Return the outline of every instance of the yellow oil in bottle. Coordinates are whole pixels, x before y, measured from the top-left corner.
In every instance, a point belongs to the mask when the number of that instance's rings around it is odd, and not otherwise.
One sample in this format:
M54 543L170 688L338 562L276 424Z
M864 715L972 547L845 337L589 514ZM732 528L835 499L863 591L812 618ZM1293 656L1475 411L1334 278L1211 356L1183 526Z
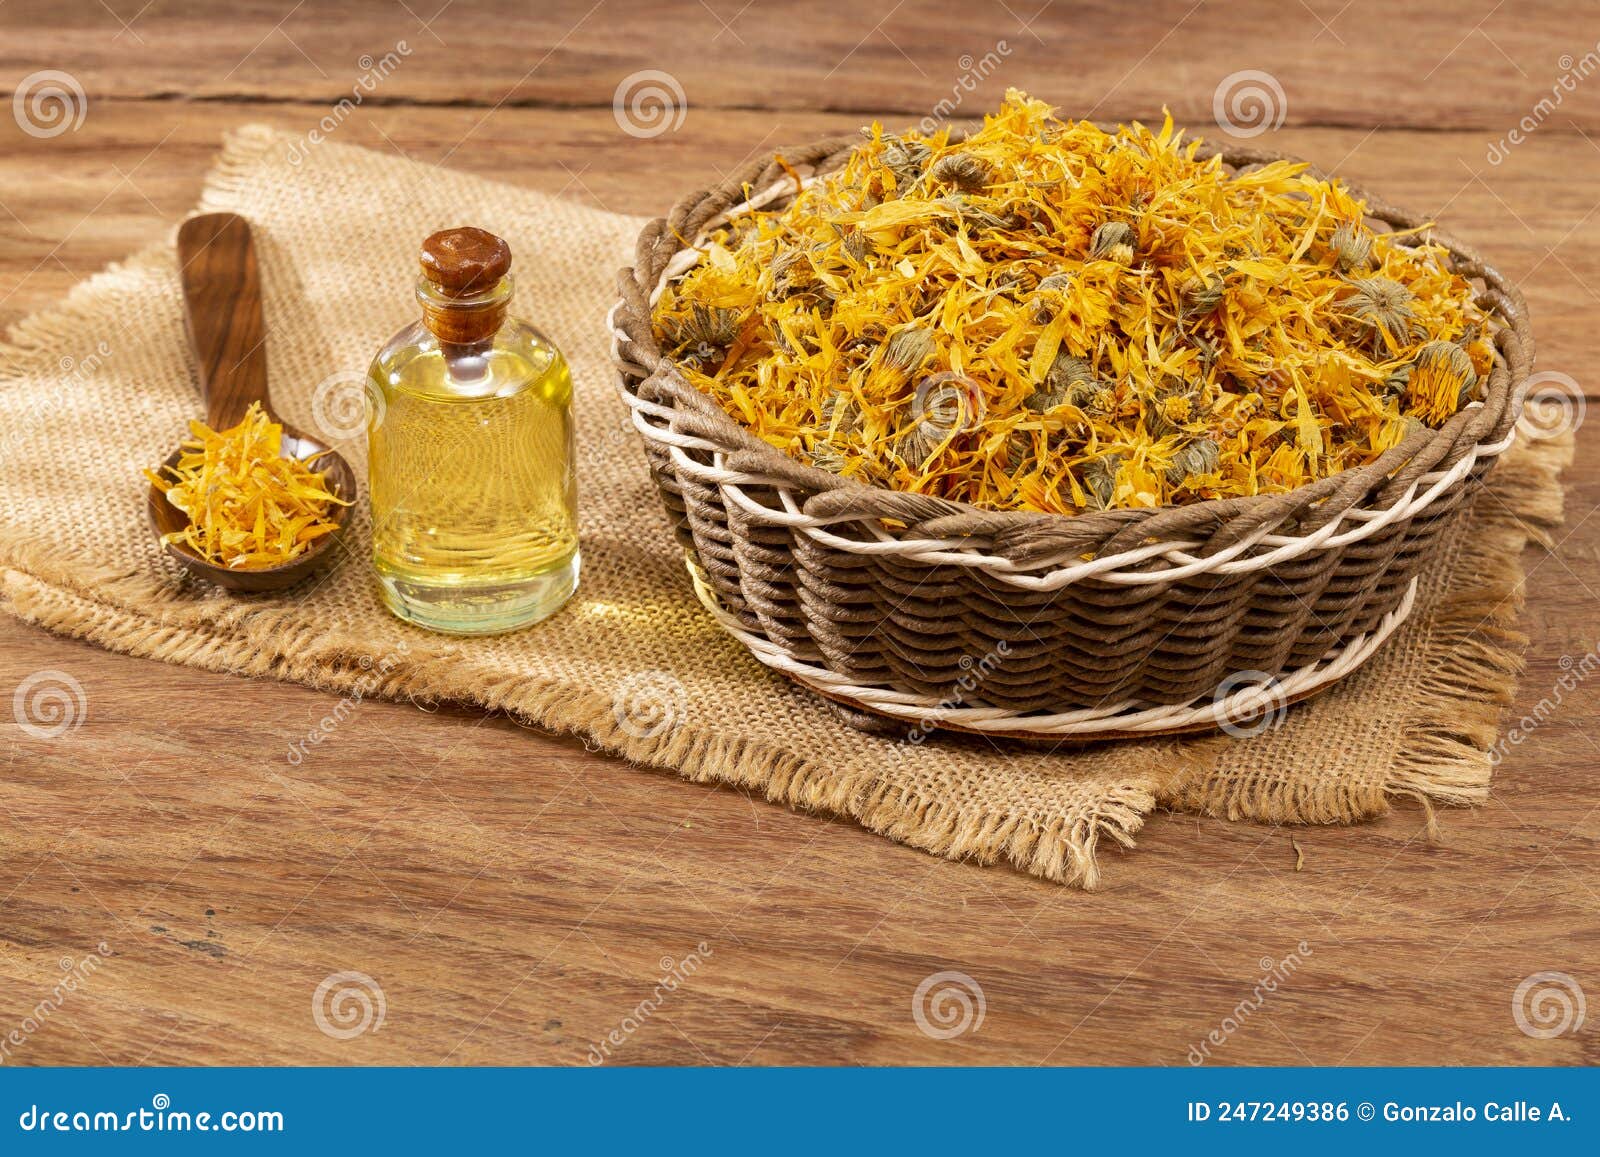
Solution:
M500 270L493 290L443 295L427 280L419 288L426 319L397 335L374 360L369 377L369 477L373 522L373 562L384 601L399 617L431 629L464 634L498 633L528 625L558 610L575 590L579 567L569 367L560 352L533 327L503 315L511 280Z

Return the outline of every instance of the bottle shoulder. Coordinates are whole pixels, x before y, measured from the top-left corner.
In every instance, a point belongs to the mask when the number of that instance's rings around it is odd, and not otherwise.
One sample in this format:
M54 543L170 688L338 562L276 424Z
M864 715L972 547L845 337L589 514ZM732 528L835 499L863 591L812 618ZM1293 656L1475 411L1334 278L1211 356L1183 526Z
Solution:
M571 380L563 354L543 332L521 319L509 318L489 340L469 346L443 344L420 320L400 330L378 351L368 373L374 384L386 393L408 393L443 401L514 395L534 386L549 383L552 379Z

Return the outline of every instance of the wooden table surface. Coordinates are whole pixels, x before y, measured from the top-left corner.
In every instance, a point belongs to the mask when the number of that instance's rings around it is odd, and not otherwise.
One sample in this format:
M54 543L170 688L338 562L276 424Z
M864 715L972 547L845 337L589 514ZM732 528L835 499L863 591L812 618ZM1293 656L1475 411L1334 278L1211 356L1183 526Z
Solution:
M1157 813L1129 852L1106 850L1103 889L1086 895L1011 872L943 862L835 820L627 766L500 717L366 701L342 724L333 750L291 767L286 745L334 706L325 694L122 658L0 618L0 700L42 668L69 672L87 692L86 725L55 742L31 738L0 709L0 1061L7 1063L584 1063L607 1040L612 1063L1184 1063L1213 1029L1212 1063L1600 1063L1594 1024L1544 1040L1519 1030L1512 999L1526 977L1559 971L1600 1000L1600 749L1591 727L1600 687L1578 685L1503 763L1487 807L1443 815L1443 842L1429 842L1416 806L1357 828L1279 829ZM97 269L166 234L194 203L222 132L252 120L303 133L330 117L334 138L572 196L618 211L656 212L751 154L868 121L916 122L943 101L981 110L1014 85L1096 119L1175 117L1214 134L1214 96L1229 83L1262 85L1284 123L1261 138L1437 216L1526 286L1544 368L1591 388L1600 250L1599 16L1577 2L1116 2L907 0L879 5L730 0L486 3L467 0L151 0L10 0L0 5L0 76L9 88L44 68L65 71L84 93L78 127L46 138L0 122L0 323L12 325ZM1590 424L1567 482L1571 519L1554 551L1529 554L1529 666L1515 714L1529 712L1597 642L1600 473ZM947 1040L927 1035L911 1012L919 983L947 970L966 974L983 993L982 1024ZM623 132L611 105L624 80L646 69L666 73L683 91L682 124L649 138ZM383 996L359 1035L312 1014L318 985L364 986L363 973ZM1305 942L1297 971L1254 1008L1262 967ZM399 63L370 93L357 82L390 52ZM694 973L663 994L663 970Z

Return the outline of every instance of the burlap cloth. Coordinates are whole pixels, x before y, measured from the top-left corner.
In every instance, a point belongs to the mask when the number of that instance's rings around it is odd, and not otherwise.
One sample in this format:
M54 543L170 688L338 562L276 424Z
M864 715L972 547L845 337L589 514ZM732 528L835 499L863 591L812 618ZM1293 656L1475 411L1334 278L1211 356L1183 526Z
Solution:
M144 521L141 468L160 460L198 409L173 247L164 242L76 287L61 307L18 325L0 354L0 602L14 616L115 650L220 671L298 681L333 690L465 701L586 737L603 749L692 779L741 785L782 803L849 816L873 831L947 857L1003 861L1050 880L1093 886L1101 840L1127 845L1155 806L1270 822L1349 822L1383 813L1395 797L1468 805L1487 798L1498 712L1512 695L1522 641L1515 631L1523 547L1560 521L1559 469L1571 457L1570 438L1519 446L1425 576L1414 617L1365 669L1254 739L1165 740L1051 751L1004 748L980 739L909 746L849 730L820 702L754 662L699 606L612 383L603 318L641 222L548 196L331 142L289 163L290 138L255 125L232 134L205 190L203 209L237 211L253 221L263 271L272 390L278 411L307 431L330 427L329 389L314 414L318 383L358 380L378 345L418 314L412 294L416 243L434 229L471 222L507 237L517 258L518 310L552 335L573 361L580 435L583 576L580 592L564 612L534 630L483 641L456 641L403 626L379 607L364 559L369 527L362 510L348 539L349 557L318 583L279 596L238 599L186 578L161 555ZM335 412L349 435L338 445L364 476L362 436Z

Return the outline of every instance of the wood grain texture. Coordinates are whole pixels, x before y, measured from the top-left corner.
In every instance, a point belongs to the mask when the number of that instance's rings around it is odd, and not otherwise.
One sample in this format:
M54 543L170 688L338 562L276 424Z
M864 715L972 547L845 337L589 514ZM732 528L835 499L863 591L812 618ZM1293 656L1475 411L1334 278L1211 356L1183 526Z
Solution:
M498 717L380 702L344 703L301 687L237 680L115 656L0 619L0 703L37 671L68 672L85 690L83 725L52 741L30 736L0 707L0 1036L32 1015L70 962L107 945L100 970L5 1057L6 1063L577 1063L641 1007L667 966L707 946L697 973L612 1049L616 1063L1186 1063L1189 1049L1239 1010L1268 960L1308 946L1299 971L1212 1054L1215 1063L1600 1063L1593 1030L1541 1042L1516 1029L1511 993L1532 972L1563 970L1600 996L1600 741L1591 733L1600 687L1579 685L1505 758L1488 808L1444 815L1445 841L1430 844L1415 808L1358 828L1275 829L1155 814L1130 853L1107 849L1104 890L1084 895L1005 871L944 863L837 821L628 767ZM232 23L202 16L200 4L158 3L122 31L100 6L9 1L0 12L0 77L51 65L74 71L91 95L84 126L50 140L25 137L0 119L0 322L14 323L104 263L166 236L193 203L222 130L254 118L306 133L350 85L356 58L414 35L416 53L332 135L627 211L651 212L759 150L854 126L865 112L913 120L1013 18L998 6L917 2L891 8L779 6L606 4L579 23L568 6L452 4L430 38L397 5L244 3ZM1567 371L1587 387L1600 258L1600 150L1587 138L1600 98L1585 89L1497 166L1483 150L1590 33L1565 5L1333 5L1310 0L1330 31L1292 5L1049 5L981 96L1014 82L1115 118L1160 108L1206 123L1216 79L1239 68L1270 67L1291 97L1287 129L1264 139L1439 217L1525 285L1544 368ZM1525 628L1534 639L1515 717L1533 711L1570 663L1598 644L1600 434L1587 425L1568 487L1572 519L1553 553L1531 552ZM675 72L690 97L682 127L645 141L621 133L609 107L618 77L652 66ZM987 1013L979 1031L938 1042L919 1032L910 1010L919 981L954 968L981 984ZM318 1031L311 996L326 976L363 971L383 987L383 1028L343 1042ZM289 747L327 719L335 730L296 763Z
M548 0L535 4L432 0L236 0L223 20L208 0L166 0L157 4L8 0L0 15L0 77L46 67L69 70L91 94L113 99L296 100L330 102L351 96L361 76L390 52L402 60L369 97L380 102L608 109L620 80L644 68L675 76L692 109L892 111L920 118L943 99L976 99L961 83L991 52L999 60L998 81L1045 93L1080 116L1149 117L1166 105L1185 123L1211 123L1214 93L1222 79L1246 70L1269 71L1285 94L1289 124L1507 130L1596 47L1597 31L1570 0L1419 2L1415 0L1148 0L1134 8L1117 0L893 0L878 4L816 0L801 7L769 0ZM1600 89L1576 84L1550 118L1591 128L1600 123Z
M270 414L265 333L258 266L249 223L237 214L212 213L187 219L178 229L176 251L183 286L188 332L194 353L206 420L213 428L222 429L238 424L252 404L260 403Z

